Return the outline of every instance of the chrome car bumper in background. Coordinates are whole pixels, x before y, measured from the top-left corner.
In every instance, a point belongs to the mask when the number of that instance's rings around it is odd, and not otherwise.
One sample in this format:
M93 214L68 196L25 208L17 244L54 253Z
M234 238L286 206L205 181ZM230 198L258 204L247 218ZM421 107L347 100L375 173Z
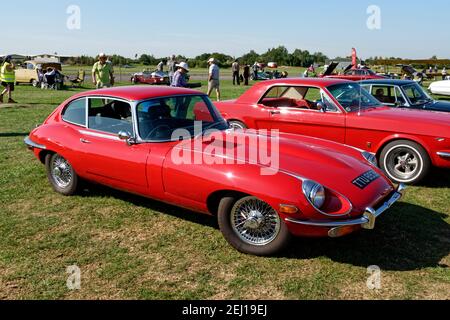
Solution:
M46 148L46 146L35 143L27 136L24 140L24 142L28 147L30 149L41 149L45 150Z
M304 220L300 220L289 218L286 219L286 221L291 223L308 226L321 227L328 228L332 228L329 233L329 237L333 237L335 227L338 228L356 226L360 226L361 228L371 230L375 228L375 223L377 218L387 210L395 203L401 199L405 193L406 188L404 184L400 184L397 189L390 198L381 205L380 205L378 209L368 208L366 210L362 217L354 219L344 220L326 220L320 221Z

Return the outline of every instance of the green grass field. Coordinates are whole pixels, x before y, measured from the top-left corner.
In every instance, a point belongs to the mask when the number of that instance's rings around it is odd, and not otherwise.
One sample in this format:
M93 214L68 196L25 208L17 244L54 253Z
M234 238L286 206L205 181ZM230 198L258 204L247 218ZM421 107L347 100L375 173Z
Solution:
M17 86L14 96L19 105L0 105L0 299L450 299L450 172L437 170L422 185L410 188L406 197L379 220L376 230L363 232L340 239L296 239L287 251L277 257L265 258L243 255L231 248L222 237L214 218L206 216L99 186L89 186L75 197L64 197L53 192L47 181L44 168L23 145L23 139L36 125L41 123L59 103L82 89L72 89L65 91L44 91L28 86ZM81 290L69 291L66 286L66 267L77 264L81 270ZM382 271L381 289L369 290L366 285L368 275L367 266L378 265ZM238 97L246 88L232 86L230 82L222 82L223 99Z

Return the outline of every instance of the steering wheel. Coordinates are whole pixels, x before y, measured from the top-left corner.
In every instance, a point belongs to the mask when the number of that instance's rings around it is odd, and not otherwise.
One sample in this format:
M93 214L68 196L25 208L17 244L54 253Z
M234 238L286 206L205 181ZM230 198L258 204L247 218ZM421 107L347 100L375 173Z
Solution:
M157 126L150 131L145 138L145 140L154 140L154 134L157 133L156 136L157 137L161 135L161 133L164 133L166 135L167 133L171 133L172 129L169 125L165 124L162 124Z

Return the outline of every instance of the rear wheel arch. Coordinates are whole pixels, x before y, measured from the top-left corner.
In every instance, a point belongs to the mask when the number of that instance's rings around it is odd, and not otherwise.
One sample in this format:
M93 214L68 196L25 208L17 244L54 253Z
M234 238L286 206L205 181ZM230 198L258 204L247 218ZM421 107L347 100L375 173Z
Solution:
M51 155L56 153L56 152L49 150L42 150L39 154L39 159L42 164L46 164L45 163L46 156L50 154Z

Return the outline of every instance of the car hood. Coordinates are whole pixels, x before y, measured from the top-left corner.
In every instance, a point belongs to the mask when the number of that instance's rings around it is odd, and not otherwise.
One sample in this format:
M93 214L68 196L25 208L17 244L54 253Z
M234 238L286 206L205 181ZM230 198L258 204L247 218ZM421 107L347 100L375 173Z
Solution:
M444 101L440 101L434 100L436 101L433 101L424 105L423 107L425 110L440 111L446 112L450 112L450 102Z
M326 187L348 197L357 209L359 204L363 211L368 204L393 191L392 183L383 175L379 169L369 164L361 155L361 151L351 147L329 141L309 137L280 133L279 138L279 152L278 163L261 161L261 156L256 160L249 155L268 155L273 158L277 152L272 142L276 139L265 134L248 130L243 132L236 132L228 131L208 137L204 137L202 143L203 153L211 155L211 146L226 150L227 158L246 165L257 165L274 170L272 174L284 174L302 179L309 179L320 183ZM356 179L371 170L376 172L381 176L371 184L363 191L352 183ZM187 141L181 144L185 148L193 148L194 141ZM247 151L243 153L239 153L243 140ZM229 143L231 135L239 143ZM258 144L248 142L256 139L260 139ZM268 138L269 143L260 143Z
M428 136L440 136L444 133L450 136L448 129L450 124L450 114L438 112L430 112L422 110L403 108L378 107L365 110L349 113L347 117L347 127L352 128L361 128L373 130L393 131L399 133L412 134L416 134Z

